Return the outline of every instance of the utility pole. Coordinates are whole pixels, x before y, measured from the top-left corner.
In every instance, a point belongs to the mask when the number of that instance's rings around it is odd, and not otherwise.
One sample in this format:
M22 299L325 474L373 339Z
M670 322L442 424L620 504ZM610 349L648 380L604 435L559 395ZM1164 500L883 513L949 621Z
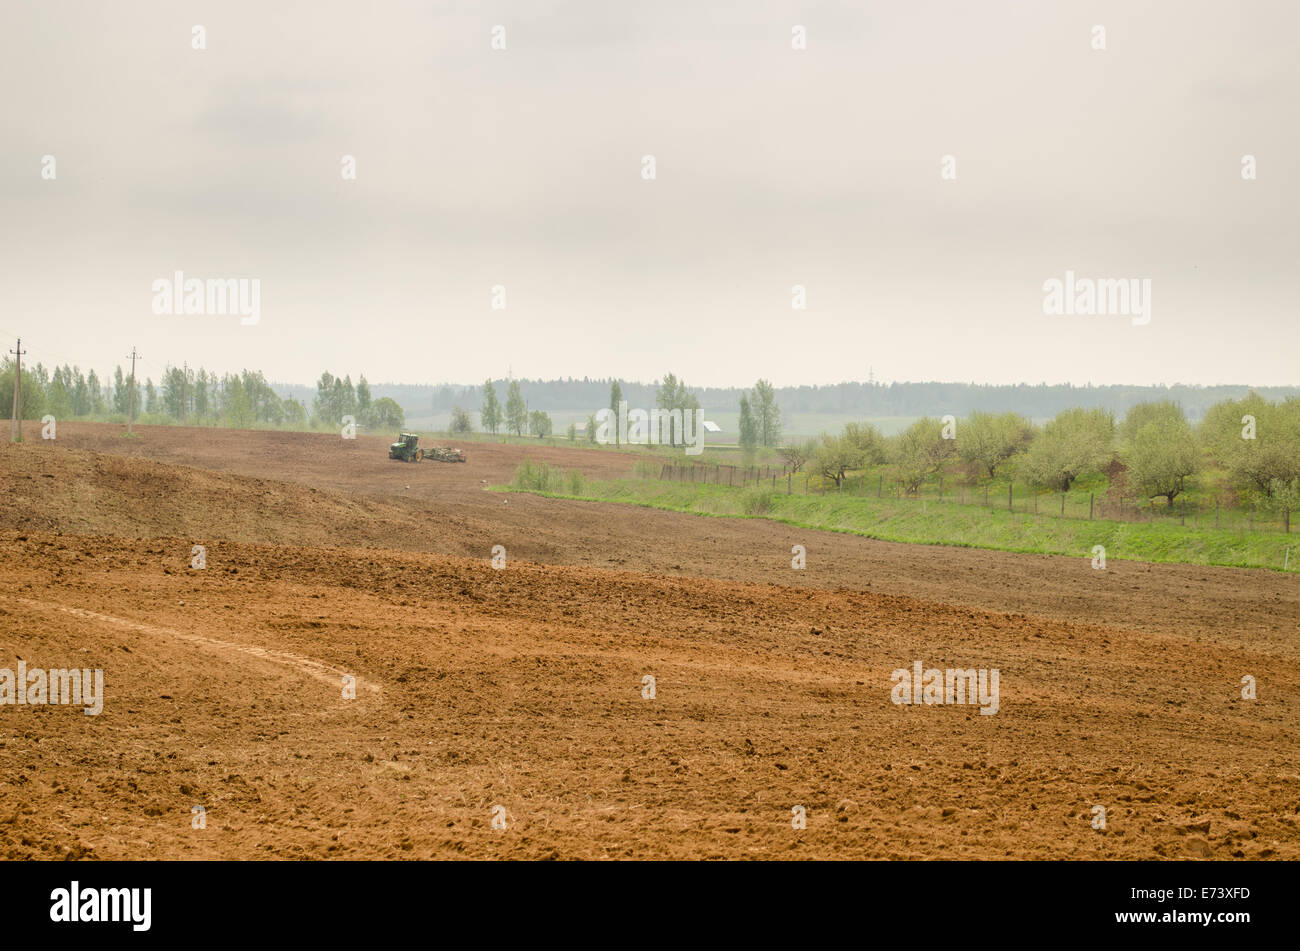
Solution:
M134 347L130 356L132 361L132 365L130 381L129 398L128 435L133 434L132 423L133 425L134 399L136 386L135 379L135 365L138 355Z
M9 351L16 356L16 367L14 393L12 409L11 442L22 442L21 373L21 358L24 353L21 346L21 339L18 338L15 350Z
M182 402L182 415L181 420L183 424L187 420L187 408L188 410L187 397L188 373L187 361L183 365Z

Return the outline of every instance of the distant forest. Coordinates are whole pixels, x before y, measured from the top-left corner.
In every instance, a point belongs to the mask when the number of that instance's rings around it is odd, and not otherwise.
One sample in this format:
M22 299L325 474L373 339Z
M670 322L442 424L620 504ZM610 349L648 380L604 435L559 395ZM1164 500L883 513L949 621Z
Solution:
M1246 385L1176 386L1035 384L997 385L934 382L902 383L848 382L821 386L776 387L777 400L784 414L854 414L866 417L909 417L950 414L961 416L977 410L991 412L1013 411L1034 418L1050 418L1069 408L1106 408L1121 416L1135 404L1156 400L1176 400L1190 420L1199 420L1212 404L1242 397L1252 390L1273 401L1300 394L1300 387L1251 387ZM429 385L378 383L370 385L375 398L391 397L411 415L447 413L456 405L475 413L482 402L482 383ZM532 408L579 411L584 415L608 404L612 379L529 380L519 379L522 396ZM688 386L705 411L735 412L744 389ZM659 384L618 381L629 406L653 407ZM279 393L310 403L316 388L304 385L272 384Z

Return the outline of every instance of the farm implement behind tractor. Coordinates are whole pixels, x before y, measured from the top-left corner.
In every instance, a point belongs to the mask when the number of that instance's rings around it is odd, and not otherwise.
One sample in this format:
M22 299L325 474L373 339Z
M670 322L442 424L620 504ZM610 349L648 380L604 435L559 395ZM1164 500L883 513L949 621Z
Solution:
M419 447L419 435L411 433L400 433L398 441L390 445L389 458L409 462L419 462L426 458L444 462L466 462L466 457L461 450L450 447L436 446L425 449Z
M456 448L439 446L436 446L429 449L425 450L425 458L430 458L440 462L462 463L466 461L466 457L462 451Z

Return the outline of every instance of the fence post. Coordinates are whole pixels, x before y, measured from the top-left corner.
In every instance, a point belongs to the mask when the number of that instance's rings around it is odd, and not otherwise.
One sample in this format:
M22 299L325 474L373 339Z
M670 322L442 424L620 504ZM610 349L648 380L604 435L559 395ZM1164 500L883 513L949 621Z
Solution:
M1252 503L1250 507L1249 526L1250 531L1253 531L1254 504Z
M942 502L943 498L943 480L941 475L938 481L938 487L939 501Z
M1013 513L1013 482L1009 482L1008 491L1008 511Z
M1217 530L1219 527L1219 500L1216 496L1215 521L1215 529Z
M1093 513L1095 497L1095 493L1090 493L1089 521L1093 519Z
M883 474L880 474L879 478L878 489L878 498L881 498L883 494Z
M791 495L791 482L792 476L791 474L787 474L787 495Z
M1065 498L1066 494L1064 489L1061 494L1060 517L1064 517Z

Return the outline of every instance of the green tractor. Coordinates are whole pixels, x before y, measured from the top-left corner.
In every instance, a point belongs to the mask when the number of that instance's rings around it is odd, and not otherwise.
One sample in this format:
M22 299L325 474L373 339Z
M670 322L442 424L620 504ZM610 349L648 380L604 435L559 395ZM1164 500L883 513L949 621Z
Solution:
M424 451L418 447L419 435L411 433L400 433L398 442L390 445L389 458L410 462L420 462L424 456Z

